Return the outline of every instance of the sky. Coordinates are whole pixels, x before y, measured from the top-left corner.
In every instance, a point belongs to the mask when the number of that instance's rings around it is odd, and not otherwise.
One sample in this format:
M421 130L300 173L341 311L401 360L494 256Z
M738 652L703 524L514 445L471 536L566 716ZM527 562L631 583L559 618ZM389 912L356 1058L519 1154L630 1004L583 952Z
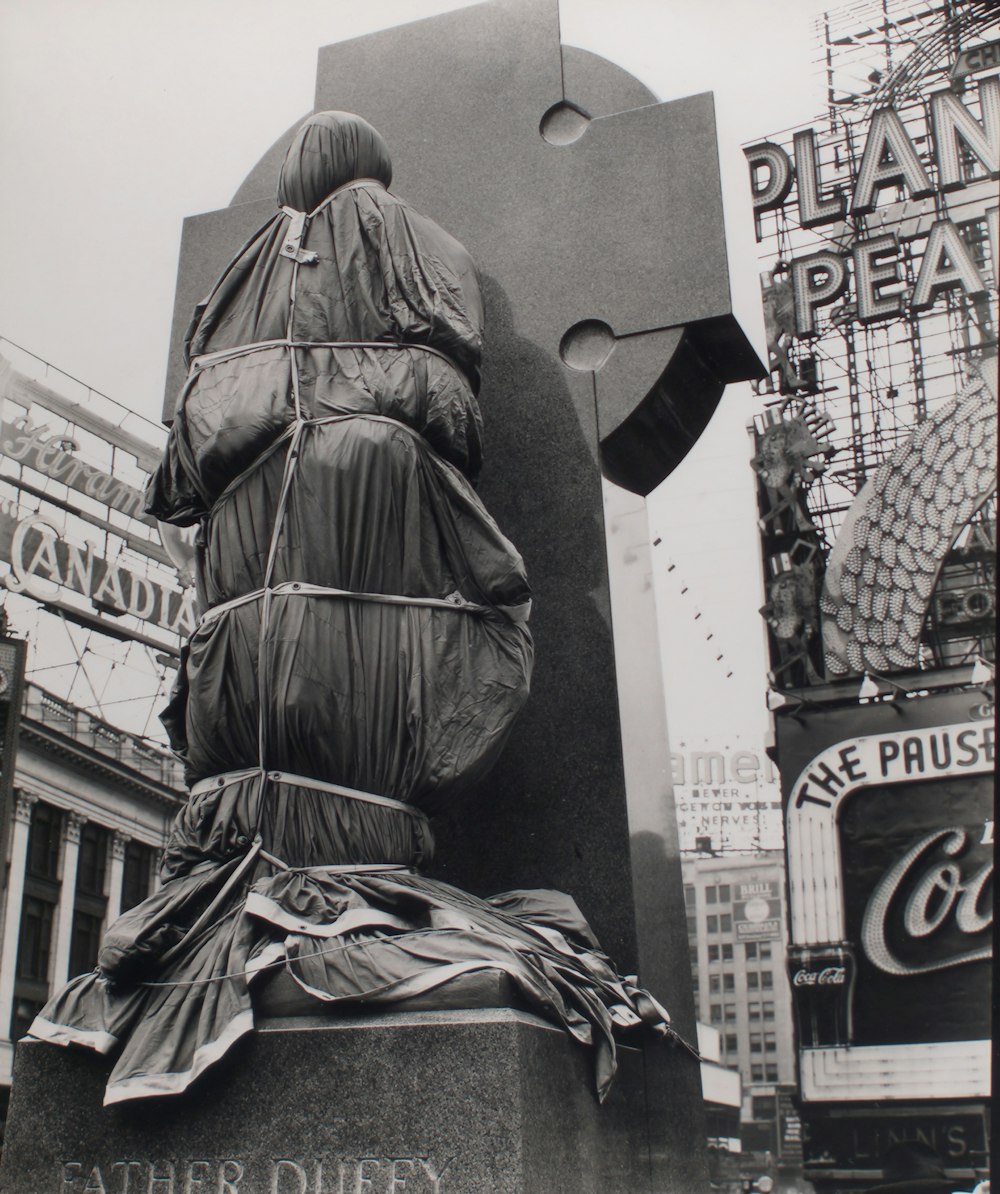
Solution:
M0 0L0 262L0 334L155 422L161 409L181 225L184 216L225 206L265 149L312 108L316 52L323 45L465 5L443 0L97 0ZM671 736L675 743L757 744L765 730L763 632L750 452L745 424L757 407L749 386L733 386L694 452L649 500L650 525L661 620ZM759 337L758 273L742 144L808 120L823 109L814 21L826 4L809 0L559 0L562 41L603 55L635 75L663 101L706 90L715 92L734 297L751 337Z

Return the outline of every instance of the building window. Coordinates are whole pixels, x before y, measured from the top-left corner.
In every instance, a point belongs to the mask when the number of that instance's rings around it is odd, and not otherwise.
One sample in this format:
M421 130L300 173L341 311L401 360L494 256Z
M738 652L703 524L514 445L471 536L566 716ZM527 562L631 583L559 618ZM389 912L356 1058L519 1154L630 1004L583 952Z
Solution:
M776 1100L774 1096L754 1096L752 1099L752 1118L755 1120L774 1120L777 1114Z
M719 886L718 893L718 898L720 903L729 903L731 899L731 890L729 885L724 884Z
M762 1006L763 1008L763 1019L767 1021L773 1021L775 1018L775 1005L773 1001L764 1001Z
M71 977L92 970L96 964L107 907L105 888L110 832L89 821L81 827L78 867L71 939L69 971Z
M760 975L756 972L747 972L747 987L751 990L758 990L760 985Z
M710 886L706 888L706 902L709 904L713 904L717 902L717 888L714 886Z
M690 885L684 885L684 898L686 907L694 909L696 901L696 895L695 888Z
M719 951L719 946L711 943L708 947L708 960L710 963L719 961L720 954Z
M763 971L760 976L761 982L761 988L765 990L773 990L773 973L769 971Z
M103 931L104 915L86 912L78 908L74 911L70 958L70 974L74 976L93 969L97 960Z
M150 894L152 888L153 874L158 851L153 848L131 840L126 845L124 861L120 911L124 912L138 904ZM697 965L697 946L692 946L690 950L692 963Z
M712 933L718 932L718 917L715 915L708 915L706 919L706 926L707 932Z
M77 893L101 898L105 897L105 883L108 849L108 832L95 824L87 822L81 829L76 886Z
M766 1080L769 1082L778 1082L778 1069L776 1065L767 1064L765 1072L766 1074Z
M15 972L13 1010L10 1028L11 1039L17 1040L27 1032L34 1017L48 1000L53 933L61 886L58 878L63 814L57 809L40 801L33 806L29 832L19 940Z
M725 1022L730 1023L736 1023L736 1006L732 1003L726 1003L724 1006L724 1014Z
M758 943L755 942L745 943L745 955L748 960L756 960L758 956Z
M697 921L695 916L687 916L687 932L690 939L697 937Z
M733 961L734 956L733 953L733 945L730 943L724 943L721 947L721 954L723 962L729 961Z
M759 1002L748 1002L748 1018L752 1021L759 1021L761 1018L761 1006Z
M727 1054L734 1054L738 1052L738 1037L736 1034L726 1033L724 1037L725 1050Z
M709 990L713 993L719 993L721 989L721 984L720 975L714 974L709 976Z
M692 990L694 994L698 994L700 986L699 977L697 973L692 973Z
M720 925L720 930L723 932L732 932L732 915L728 913L720 915L719 919Z
M47 984L49 969L55 911L55 903L27 894L23 900L21 928L19 940L16 972L17 978Z
M763 960L769 960L772 956L772 946L770 942L761 942L759 945L759 957Z
M31 877L54 881L58 880L61 833L63 817L61 811L40 801L33 807L29 836L27 872Z
M766 1052L777 1052L776 1039L776 1034L773 1032L764 1032L764 1046Z
M750 1053L763 1053L763 1045L762 1034L758 1032L752 1032L749 1034L750 1048Z
M723 1019L723 1014L721 1005L717 1004L712 1004L710 1007L710 1021L712 1024L721 1023Z
M728 992L735 992L735 976L731 973L727 973L722 976L723 991Z
M760 1065L751 1065L751 1080L754 1082L764 1082L764 1067Z

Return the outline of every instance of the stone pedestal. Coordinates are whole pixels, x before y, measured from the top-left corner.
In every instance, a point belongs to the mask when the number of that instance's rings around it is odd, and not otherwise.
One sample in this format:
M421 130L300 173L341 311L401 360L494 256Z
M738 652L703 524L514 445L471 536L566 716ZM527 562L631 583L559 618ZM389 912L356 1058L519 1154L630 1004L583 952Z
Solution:
M148 1100L106 1109L100 1106L109 1063L83 1050L66 1050L28 1041L17 1045L13 1100L0 1180L2 1194L478 1194L645 1194L650 1190L648 1156L643 1146L643 1056L631 1048L620 1049L618 1078L606 1103L599 1107L594 1092L592 1054L531 1013L503 1009L262 1020L261 1027L183 1098ZM693 1059L664 1045L667 1062L685 1068Z

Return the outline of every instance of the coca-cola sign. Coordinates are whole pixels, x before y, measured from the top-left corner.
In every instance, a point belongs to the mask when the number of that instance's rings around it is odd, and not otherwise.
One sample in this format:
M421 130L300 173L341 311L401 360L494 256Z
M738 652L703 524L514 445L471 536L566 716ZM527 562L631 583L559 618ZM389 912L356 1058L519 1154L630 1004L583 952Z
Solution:
M992 778L983 774L960 781L945 779L866 788L845 806L838 825L845 940L854 944L858 970L851 1016L856 1040L884 1043L989 1039L993 877L991 814Z
M778 757L785 799L788 862L789 976L795 1000L803 1090L807 1098L979 1097L988 1090L993 916L993 824L994 728L980 717L976 694L955 691L902 702L809 711L778 721ZM822 1051L834 1043L844 1049L836 1068ZM837 972L849 957L845 975Z
M992 858L978 865L969 862L970 835L958 826L933 831L921 837L884 875L876 886L866 906L862 926L862 941L866 957L882 971L896 975L913 975L931 973L990 958L992 953L990 942L984 940L993 923L992 884L994 867ZM901 932L914 942L927 942L928 960L909 963L897 956L891 941L891 923L898 920ZM949 937L969 946L946 949L941 956L935 956L934 944L945 936L949 926L955 930ZM981 844L991 844L993 823L989 821L981 836Z
M809 970L802 968L795 971L792 977L793 986L797 987L810 986L840 986L845 984L847 980L846 968L842 966L829 966L819 970Z

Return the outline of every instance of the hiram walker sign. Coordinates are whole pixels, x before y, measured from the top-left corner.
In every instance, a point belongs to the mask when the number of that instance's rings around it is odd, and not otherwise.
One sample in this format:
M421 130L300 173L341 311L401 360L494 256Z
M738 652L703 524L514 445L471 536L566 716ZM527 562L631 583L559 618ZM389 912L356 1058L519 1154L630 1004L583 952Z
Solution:
M146 518L143 511L144 495L140 490L82 460L71 451L72 442L42 426L34 426L24 417L10 422L0 421L0 451L7 457L127 515L140 520Z
M150 576L144 576L98 554L90 544L78 545L63 538L58 529L39 514L23 514L13 502L1 501L0 506L0 558L10 564L11 572L4 577L4 585L13 592L24 593L42 602L55 600L61 590L69 590L89 599L98 609L117 615L129 614L184 638L193 631L196 621L193 589L177 590Z
M995 751L992 712L975 693L953 693L867 709L837 710L782 730L789 771L786 800L790 925L789 965L799 1019L803 1091L811 1099L976 1098L988 1094L994 870L992 792Z

